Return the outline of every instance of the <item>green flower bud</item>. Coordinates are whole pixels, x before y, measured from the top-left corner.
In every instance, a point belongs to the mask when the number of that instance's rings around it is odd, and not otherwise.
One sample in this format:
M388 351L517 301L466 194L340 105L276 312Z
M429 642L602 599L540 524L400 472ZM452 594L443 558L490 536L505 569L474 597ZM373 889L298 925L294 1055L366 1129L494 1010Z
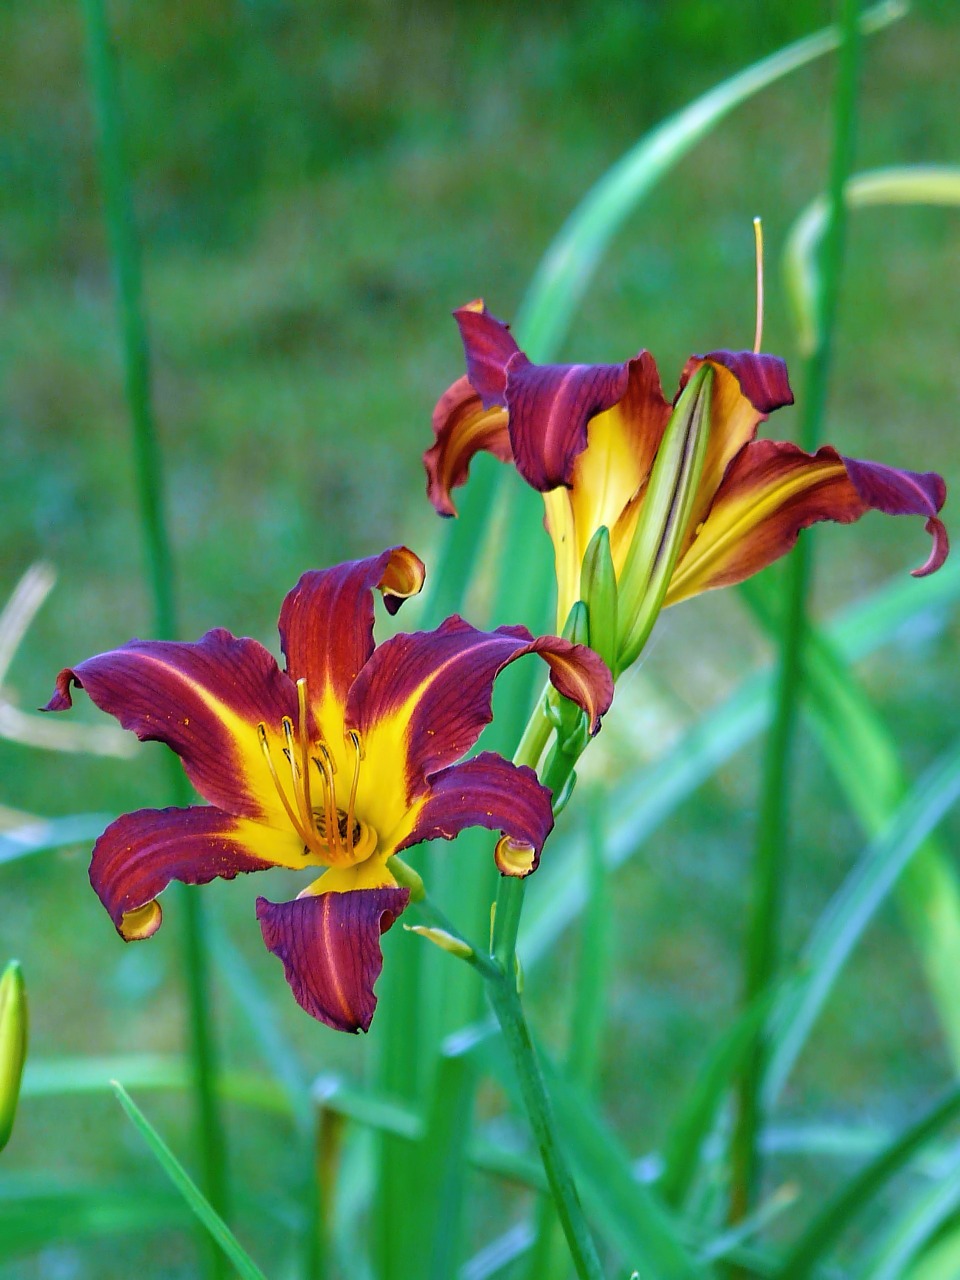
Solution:
M17 961L10 961L0 979L0 1151L5 1147L11 1135L19 1096L22 1073L27 1051L27 1008L25 987L20 966Z
M618 592L616 574L611 552L609 529L605 526L600 526L588 545L581 568L581 599L587 608L590 645L616 676L617 646Z
M461 958L468 959L474 955L473 950L467 943L445 930L437 927L404 925L405 931L411 932L427 939L442 949Z
M650 477L637 527L621 574L619 590L620 636L618 666L621 671L635 661L646 643L661 608L685 540L705 458L710 428L710 407L714 370L704 363L687 383L667 424Z

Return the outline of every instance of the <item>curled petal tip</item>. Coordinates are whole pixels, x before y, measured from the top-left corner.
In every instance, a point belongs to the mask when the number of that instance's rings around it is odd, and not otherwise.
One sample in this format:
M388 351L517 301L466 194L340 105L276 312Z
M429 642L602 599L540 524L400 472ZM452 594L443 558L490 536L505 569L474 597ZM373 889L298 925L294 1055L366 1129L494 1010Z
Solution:
M47 704L39 709L43 712L55 712L71 709L73 704L71 692L71 686L75 678L72 669L64 668L57 676L55 691Z
M928 559L919 569L912 571L915 577L927 576L941 567L949 551L949 541L945 526L938 516L946 500L946 483L937 472L920 473L895 468L887 465L843 457L842 461L851 482L859 497L867 506L891 515L923 515L927 517L925 528L934 541Z
M389 551L389 558L379 585L387 611L392 615L398 611L403 602L421 591L425 580L426 572L424 564L416 554L405 546L396 546Z
M939 518L931 516L926 520L925 531L931 535L933 542L927 561L920 567L911 571L912 575L918 578L928 576L941 568L949 553L949 539L945 525Z
M140 907L123 914L117 927L117 931L125 941L135 941L144 940L156 933L162 922L162 908L155 899Z
M497 843L495 850L495 862L502 875L523 878L532 873L536 868L539 860L536 848L528 843L516 840L509 836L503 836Z

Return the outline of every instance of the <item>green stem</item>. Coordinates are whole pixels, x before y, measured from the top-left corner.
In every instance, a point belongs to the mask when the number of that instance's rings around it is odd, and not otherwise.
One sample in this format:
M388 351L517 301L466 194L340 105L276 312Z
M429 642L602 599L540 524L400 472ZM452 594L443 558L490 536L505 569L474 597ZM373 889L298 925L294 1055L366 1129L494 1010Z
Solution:
M126 395L130 416L142 536L153 601L154 631L159 638L174 639L177 631L170 550L164 514L161 456L152 411L148 346L142 299L139 249L125 163L119 88L111 37L102 0L83 0L87 37L88 70L99 127L101 169L106 214L117 287L123 343ZM202 909L194 894L182 893L184 920L184 958L186 967L196 1096L202 1142L203 1186L211 1205L221 1217L226 1217L226 1188L223 1131L215 1088L216 1064L211 1029L207 952L203 934ZM171 759L174 796L178 803L189 802L191 791L177 763ZM210 1275L223 1275L223 1258L215 1248L208 1254Z
M504 973L511 974L515 969L516 944L522 911L525 887L525 880L510 876L502 876L499 882L494 915L492 954ZM525 729L513 758L514 763L536 768L553 729L553 725L547 715L547 703L545 694L539 701ZM553 792L554 802L562 793L576 763L576 756L565 753L555 746L546 763L541 780Z
M749 1006L776 976L787 866L791 759L801 694L807 602L812 574L812 556L808 536L799 542L787 566L776 702L766 750L747 939L743 1002ZM805 390L800 445L809 450L816 444L824 414L844 248L845 218L844 187L852 165L856 128L860 30L858 0L842 0L842 41L834 106L833 145L829 188L830 214L820 259L820 288L816 344L805 369ZM768 1056L768 1042L760 1037L740 1079L738 1116L732 1142L731 1221L741 1220L752 1207L760 1174L758 1135L762 1123L761 1089Z
M577 1274L583 1280L602 1280L602 1270L592 1237L560 1144L555 1120L512 975L501 973L496 980L488 980L488 994L516 1072L535 1139Z
M516 944L524 899L525 879L503 876L498 887L491 950L493 959L477 965L486 980L489 997L510 1054L556 1208L577 1274L583 1280L597 1280L602 1274L596 1249L559 1142L555 1121L518 994L516 976ZM545 696L540 699L523 734L513 762L536 768L553 731ZM577 745L562 744L557 738L543 768L542 782L552 790L555 803L564 792L586 740Z

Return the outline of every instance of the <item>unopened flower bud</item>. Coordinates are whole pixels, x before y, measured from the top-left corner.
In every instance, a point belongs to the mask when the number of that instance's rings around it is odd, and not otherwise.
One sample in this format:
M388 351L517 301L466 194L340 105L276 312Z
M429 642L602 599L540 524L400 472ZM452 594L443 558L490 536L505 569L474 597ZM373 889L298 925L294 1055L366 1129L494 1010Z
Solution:
M714 371L707 362L700 367L683 390L667 424L650 477L637 527L620 577L619 598L619 618L620 636L617 669L622 671L638 657L648 639L666 595L673 571L684 545L705 458L710 429L710 407Z
M6 1146L12 1131L19 1096L22 1073L27 1051L27 1008L25 987L20 966L17 961L10 961L0 979L0 1151Z
M427 939L442 949L461 958L468 959L474 955L473 950L467 943L445 930L436 927L404 925L404 929Z
M609 529L603 524L595 533L586 550L581 569L581 599L587 609L589 642L616 677L618 609L618 593L616 573L611 551Z

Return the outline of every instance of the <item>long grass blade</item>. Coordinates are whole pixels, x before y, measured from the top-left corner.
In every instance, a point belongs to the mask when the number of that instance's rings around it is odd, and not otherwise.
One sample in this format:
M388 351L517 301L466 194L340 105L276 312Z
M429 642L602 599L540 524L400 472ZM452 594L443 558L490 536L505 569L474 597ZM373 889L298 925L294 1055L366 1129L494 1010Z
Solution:
M892 1177L905 1167L919 1150L941 1132L944 1127L960 1113L960 1089L955 1089L876 1157L820 1210L790 1250L786 1258L776 1273L776 1280L805 1280L826 1256L863 1208L872 1202Z
M774 1044L763 1089L769 1106L778 1095L844 965L875 914L922 843L960 797L960 741L939 758L902 803L880 837L868 849L823 913L799 959L800 977L778 1001L771 1020Z
M796 548L786 568L782 625L779 635L779 663L774 711L765 752L744 951L743 1000L747 1006L774 981L778 968L790 838L791 763L801 700L809 586L812 580L812 545L806 538ZM818 341L807 358L799 444L807 449L817 440L826 405L845 241L844 187L852 165L856 134L860 49L859 0L841 0L842 43L833 107L833 133L829 191L829 214L817 267L819 279L817 329ZM761 1172L758 1133L762 1123L762 1083L767 1061L767 1037L759 1038L741 1074L736 1121L731 1141L730 1219L735 1222L750 1212Z
M875 836L891 818L906 793L908 785L894 739L841 655L824 634L810 632L805 657L806 684L811 721L824 755L868 835ZM955 975L960 967L960 883L948 857L931 836L908 864L897 891L897 899L913 936L954 1064L960 1070L960 1014L955 997ZM743 594L764 626L772 626L769 603L757 581Z
M720 1110L731 1086L765 1025L773 1002L773 992L766 992L751 1006L742 1012L714 1046L672 1121L661 1153L663 1168L655 1186L670 1209L681 1211L700 1168L703 1147L715 1128Z
M174 640L178 632L172 566L164 506L163 470L152 404L148 339L142 295L140 256L125 154L119 81L104 0L83 0L90 85L99 126L101 169L107 224L117 285L126 385L145 561L153 600L155 637ZM202 905L196 893L181 889L182 938L204 1185L218 1211L226 1212L227 1186L224 1128L215 1091L216 1061ZM169 758L172 795L178 804L189 803L193 793L173 754ZM208 1264L212 1276L222 1273L220 1256L211 1250Z
M266 1280L264 1274L244 1250L236 1238L197 1187L164 1141L118 1082L113 1082L114 1092L127 1115L148 1146L165 1174L193 1214L244 1280Z
M950 1170L912 1197L902 1211L897 1213L879 1245L872 1248L869 1260L861 1267L851 1271L851 1280L901 1280L906 1275L911 1264L947 1219L960 1205L960 1159L955 1157ZM945 1280L957 1274L955 1270L943 1273Z
M960 207L960 167L940 165L916 165L883 168L852 175L845 184L844 199L848 210L895 205L933 205L947 207ZM818 324L817 315L819 280L815 265L815 254L824 234L828 207L824 197L820 196L810 203L793 224L784 252L783 270L799 345L802 352L811 353L818 340Z

